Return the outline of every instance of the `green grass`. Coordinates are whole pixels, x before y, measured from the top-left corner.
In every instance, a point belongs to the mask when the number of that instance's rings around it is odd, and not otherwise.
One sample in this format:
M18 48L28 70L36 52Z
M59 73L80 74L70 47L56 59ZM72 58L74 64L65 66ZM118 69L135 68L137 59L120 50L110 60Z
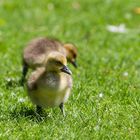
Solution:
M61 0L61 2L56 0L1 0L0 3L0 139L25 139L29 140L34 139L63 139L70 140L74 139L78 140L107 139L114 140L123 139L131 139L136 140L140 139L140 23L140 15L136 15L133 11L134 8L140 5L138 0L79 0L76 2L73 0ZM78 57L79 68L75 70L70 64L69 66L73 73L73 79L74 83L72 91L72 95L66 105L65 104L67 117L65 119L60 112L59 108L45 110L41 120L37 118L34 112L35 108L27 97L26 89L23 89L18 83L21 76L21 53L27 42L32 39L41 36L51 36L59 39L64 42L73 42L77 46L79 54ZM107 30L107 25L118 25L122 23L125 24L128 32L122 34L109 32ZM20 101L20 99L24 99L24 102Z

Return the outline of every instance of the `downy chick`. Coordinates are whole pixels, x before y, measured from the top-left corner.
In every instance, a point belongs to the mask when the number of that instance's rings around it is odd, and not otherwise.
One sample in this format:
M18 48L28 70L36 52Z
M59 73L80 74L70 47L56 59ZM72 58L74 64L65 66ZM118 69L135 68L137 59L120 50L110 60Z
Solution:
M40 111L42 107L52 107L59 106L64 116L65 116L64 107L63 107L65 102L67 101L70 95L70 91L72 87L72 81L71 72L66 65L67 65L67 61L65 57L61 53L57 52L53 52L53 53L48 54L46 62L46 69L45 67L39 68L31 73L31 75L28 80L27 84L28 94L32 102L37 105L37 112L39 112Z
M26 75L28 71L28 68L35 69L38 67L43 66L44 62L44 61L46 57L50 52L57 51L61 53L67 57L68 62L72 63L74 67L77 67L76 59L77 55L77 51L76 47L72 44L63 44L60 42L56 40L47 38L39 38L32 40L27 46L24 50L23 55L23 67L21 83L23 86L23 84L25 80Z

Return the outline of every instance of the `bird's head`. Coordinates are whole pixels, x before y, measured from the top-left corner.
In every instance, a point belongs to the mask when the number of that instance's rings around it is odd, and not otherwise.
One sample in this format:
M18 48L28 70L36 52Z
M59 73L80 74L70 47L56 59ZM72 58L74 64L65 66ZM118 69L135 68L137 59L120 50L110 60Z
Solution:
M64 47L66 51L67 56L66 54L67 58L67 60L71 63L72 63L73 66L77 68L76 57L77 59L77 51L76 47L72 44L70 43L66 43L68 44L64 44Z
M46 70L51 71L59 72L63 72L68 74L71 75L72 73L67 66L67 61L65 57L65 56L58 52L53 52L49 54L46 60Z

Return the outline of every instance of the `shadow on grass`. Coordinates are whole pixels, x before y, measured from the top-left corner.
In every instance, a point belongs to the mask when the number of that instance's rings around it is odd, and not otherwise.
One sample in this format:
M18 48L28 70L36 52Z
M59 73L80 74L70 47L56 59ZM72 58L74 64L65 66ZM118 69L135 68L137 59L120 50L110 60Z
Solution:
M14 120L16 117L17 120L23 118L24 118L37 122L41 122L45 120L50 118L47 113L43 110L43 112L39 113L41 114L35 113L37 112L33 109L26 107L22 107L20 108L15 108L12 112L11 110L10 115Z

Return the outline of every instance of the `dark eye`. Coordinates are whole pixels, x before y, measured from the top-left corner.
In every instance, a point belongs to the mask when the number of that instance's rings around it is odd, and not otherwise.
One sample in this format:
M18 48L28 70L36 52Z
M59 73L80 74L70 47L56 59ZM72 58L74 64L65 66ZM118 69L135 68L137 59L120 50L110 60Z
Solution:
M76 54L73 54L73 57L76 58Z

